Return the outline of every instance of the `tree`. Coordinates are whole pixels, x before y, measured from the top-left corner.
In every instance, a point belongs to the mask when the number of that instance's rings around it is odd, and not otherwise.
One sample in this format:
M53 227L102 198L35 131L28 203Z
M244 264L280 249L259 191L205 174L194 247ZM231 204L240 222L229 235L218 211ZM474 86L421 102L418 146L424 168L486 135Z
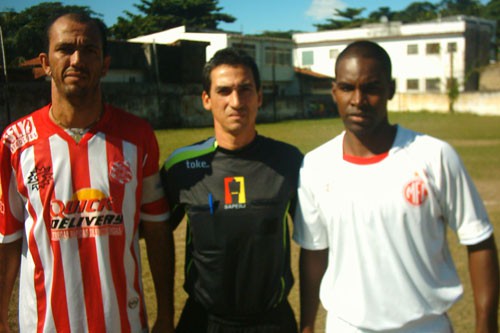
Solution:
M496 29L497 53L497 57L499 53L500 41L500 0L490 0L483 8L483 17L496 21Z
M387 20L392 22L394 15L398 13L393 11L388 7L380 7L376 10L370 13L368 17L368 21L373 22L379 22L386 19Z
M406 23L427 21L438 18L438 6L429 2L425 1L426 2L414 2L409 5L403 10L394 15L394 19L401 22Z
M126 39L142 35L161 31L175 27L184 25L188 27L201 30L205 29L216 30L219 22L225 22L230 23L236 20L233 16L219 12L223 9L218 6L218 0L140 0L140 3L133 5L144 15L135 15L129 12L125 12L125 17L119 17L117 23L110 28L112 36L118 39Z
M11 65L16 65L24 60L36 57L39 53L45 49L44 40L45 42L45 30L47 23L56 17L64 13L73 12L83 12L93 16L102 16L93 11L87 6L66 6L59 2L43 2L39 4L28 8L18 13L10 11L0 13L0 24L2 27L5 40L5 46L8 59L7 62Z
M327 23L314 25L318 31L331 30L346 28L352 28L361 26L364 21L360 16L365 9L366 8L351 8L349 7L344 10L335 9L334 17L337 16L344 19L339 20L334 18L327 19Z
M253 35L255 36L262 37L281 38L288 39L292 39L293 34L301 32L301 31L296 30L280 31L274 31L266 30L261 33Z
M440 11L442 16L465 15L477 16L481 14L482 5L479 0L442 0L439 6L441 9Z

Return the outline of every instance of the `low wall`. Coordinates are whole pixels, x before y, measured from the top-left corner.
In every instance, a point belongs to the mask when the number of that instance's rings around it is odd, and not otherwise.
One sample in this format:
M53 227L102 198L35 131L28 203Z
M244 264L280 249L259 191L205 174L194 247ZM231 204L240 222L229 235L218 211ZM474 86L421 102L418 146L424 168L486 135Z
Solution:
M449 100L446 94L412 93L405 93L403 94L396 94L389 104L388 107L390 111L412 111L417 112L421 111L438 112L449 112ZM453 106L454 112L461 113L472 113L480 115L500 115L500 91L496 92L461 92Z
M166 85L118 83L103 83L102 88L105 101L148 120L156 129L163 128L199 127L212 126L212 114L203 108L200 95L202 89L201 85ZM335 115L334 105L330 96L279 96L265 95L263 104L258 116L258 122L269 122L290 119L320 117ZM8 92L5 85L0 85L0 130L7 126L7 98L11 122L47 104L50 100L50 82L36 82L34 83L12 83L8 85Z
M162 128L199 127L212 126L211 113L204 110L201 101L200 94L202 89L200 85L165 85L118 83L103 83L102 89L106 101L146 119L157 129ZM258 116L258 122L269 122L290 119L322 117L337 116L336 109L330 95L279 96L265 95L263 104ZM5 84L0 84L0 130L7 125L7 112L9 108L11 121L23 116L44 105L50 101L50 82L36 82L34 83L10 83L7 90ZM395 95L388 105L390 111L415 111L448 112L449 108L447 96L442 94L412 94L406 93ZM455 112L461 112L474 113L482 115L500 115L500 92L475 92L460 94L454 106Z

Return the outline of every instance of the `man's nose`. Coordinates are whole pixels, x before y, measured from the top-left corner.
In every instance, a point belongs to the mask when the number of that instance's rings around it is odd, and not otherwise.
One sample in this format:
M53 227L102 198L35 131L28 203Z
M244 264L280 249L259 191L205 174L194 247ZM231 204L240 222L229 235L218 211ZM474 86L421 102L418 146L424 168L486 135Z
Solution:
M365 96L361 89L354 89L351 98L351 104L354 105L360 105L365 97Z
M81 52L79 50L75 50L71 55L70 59L71 61L71 66L79 64L81 61Z
M230 98L230 103L231 107L235 108L239 108L241 105L242 97L241 99L240 93L236 90L235 90L231 93Z

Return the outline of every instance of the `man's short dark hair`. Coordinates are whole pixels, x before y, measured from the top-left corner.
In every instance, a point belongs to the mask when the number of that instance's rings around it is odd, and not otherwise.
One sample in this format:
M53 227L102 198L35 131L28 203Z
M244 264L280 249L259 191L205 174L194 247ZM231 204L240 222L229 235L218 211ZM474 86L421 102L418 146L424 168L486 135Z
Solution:
M366 40L360 40L354 42L350 44L341 52L337 58L335 68L335 73L337 73L338 67L340 62L345 58L352 56L359 56L365 58L370 58L377 59L381 64L385 72L388 76L388 80L391 81L392 79L392 65L390 57L386 51L377 43Z
M108 55L107 30L107 28L103 21L97 18L94 18L84 12L69 12L59 15L55 16L52 20L50 20L46 27L45 32L44 44L46 52L48 53L50 44L50 32L53 25L58 19L63 17L67 17L72 20L81 23L91 25L95 25L98 29L101 40L102 46L103 55L106 56Z
M211 72L217 67L222 65L237 66L244 66L251 70L257 91L261 89L261 84L259 71L254 59L242 50L236 48L228 47L229 48L222 49L216 52L212 58L204 65L202 76L202 82L204 91L208 94L210 94L211 82Z

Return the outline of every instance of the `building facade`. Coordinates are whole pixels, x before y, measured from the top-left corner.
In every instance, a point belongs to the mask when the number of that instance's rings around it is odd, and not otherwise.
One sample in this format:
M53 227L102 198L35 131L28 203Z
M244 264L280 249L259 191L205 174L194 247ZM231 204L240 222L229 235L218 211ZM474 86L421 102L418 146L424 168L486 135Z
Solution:
M496 22L475 17L459 16L453 16L434 21L406 24L398 22L386 22L364 25L359 28L294 34L293 39L296 44L294 54L294 66L307 69L330 76L334 77L334 64L339 53L350 43L356 40L365 39L377 42L390 54L393 66L393 76L396 81L396 91L402 93L420 93L427 92L434 93L447 92L453 84L461 91L471 91L479 89L479 74L482 67L487 66L494 57Z
M184 26L174 28L153 34L137 37L129 40L129 42L140 43L150 43L171 45L181 40L187 40L207 43L206 50L206 62L219 50L228 47L234 47L242 49L254 58L260 70L262 84L264 93L275 94L279 94L289 90L295 75L293 64L293 56L294 44L293 40L280 38L261 37L251 36L235 33L215 31L190 31Z

